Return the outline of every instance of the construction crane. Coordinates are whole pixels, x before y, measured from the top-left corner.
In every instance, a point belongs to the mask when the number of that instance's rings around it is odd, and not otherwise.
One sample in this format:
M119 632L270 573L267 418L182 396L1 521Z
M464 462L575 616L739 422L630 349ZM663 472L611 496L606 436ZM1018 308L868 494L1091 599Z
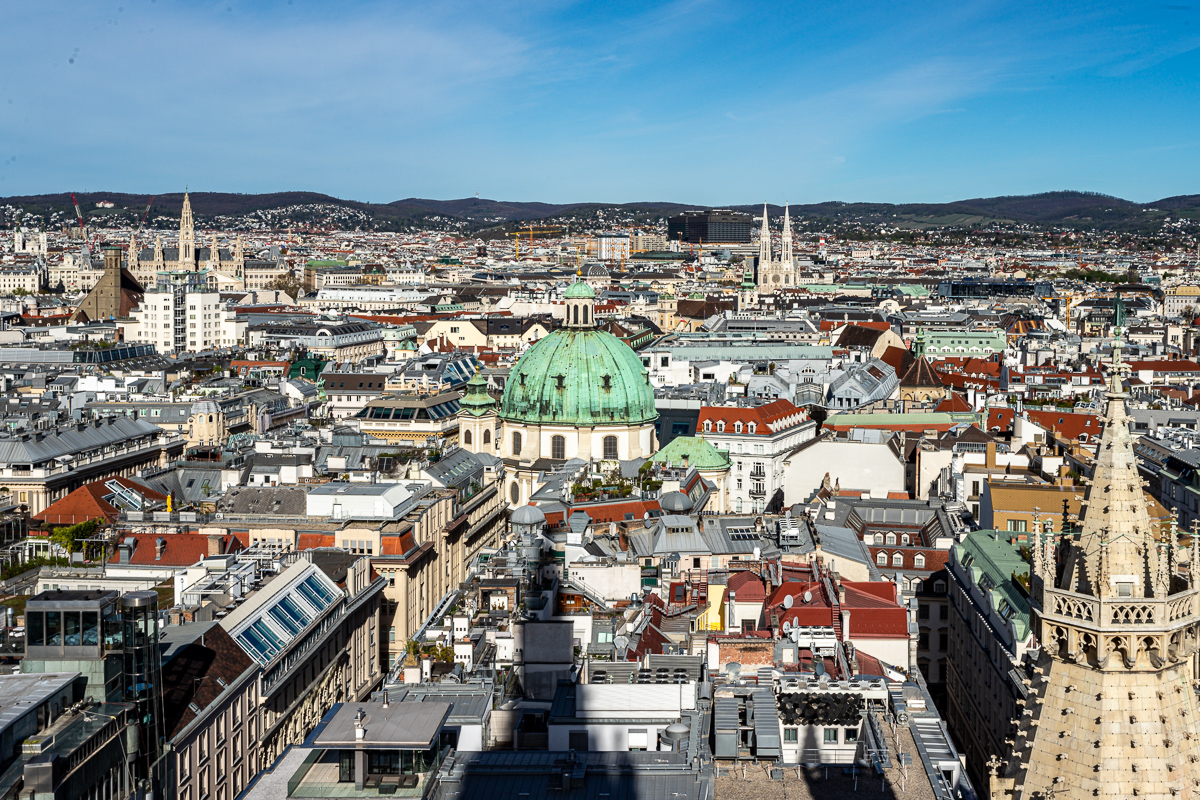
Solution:
M78 225L80 232L80 237L86 240L85 227L83 217L78 203L75 194L71 192L71 197L76 215Z
M561 227L547 228L534 228L531 223L527 228L518 230L517 232L507 233L504 235L514 237L515 251L514 259L519 261L520 255L520 237L524 235L529 235L529 249L532 250L534 235L551 234L562 234L565 229Z

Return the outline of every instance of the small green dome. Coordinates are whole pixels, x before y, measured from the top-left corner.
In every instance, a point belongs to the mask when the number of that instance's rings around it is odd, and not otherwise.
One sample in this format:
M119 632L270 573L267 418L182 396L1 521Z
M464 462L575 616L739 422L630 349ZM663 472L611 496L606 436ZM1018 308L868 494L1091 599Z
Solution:
M594 299L595 294L589 284L581 280L572 284L567 290L565 294L565 299Z
M698 299L702 300L705 299L705 295L699 292L695 292L690 294L688 299Z
M657 419L654 395L647 373L637 353L610 333L594 329L558 329L534 344L519 360L506 383L498 414L506 420L535 424L605 425L642 424Z
M464 395L460 402L460 406L475 416L480 416L486 413L495 406L495 401L487 391L487 382L479 371L467 382Z

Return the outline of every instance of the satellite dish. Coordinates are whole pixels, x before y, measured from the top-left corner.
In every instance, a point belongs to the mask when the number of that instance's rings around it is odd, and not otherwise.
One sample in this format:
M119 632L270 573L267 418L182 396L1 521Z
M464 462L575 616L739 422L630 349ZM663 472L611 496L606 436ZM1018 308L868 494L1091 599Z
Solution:
M803 597L804 603L810 603L812 600L812 595L810 591L805 590Z
M782 628L785 633L789 631L791 626L789 622L788 621L784 621L782 627Z
M784 609L791 609L794 603L793 596L789 595L786 595L783 602Z
M793 642L798 644L799 634L799 628L794 626L791 630L791 638Z

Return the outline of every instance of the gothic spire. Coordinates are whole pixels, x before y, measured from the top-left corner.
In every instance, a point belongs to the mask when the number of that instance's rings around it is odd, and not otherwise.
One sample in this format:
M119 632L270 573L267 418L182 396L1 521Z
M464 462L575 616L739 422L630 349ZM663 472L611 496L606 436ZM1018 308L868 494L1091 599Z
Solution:
M763 267L771 262L771 239L768 221L767 204L764 203L762 222L760 233L759 265L760 271L760 275Z
M195 235L193 214L188 193L185 191L182 208L180 226L178 261L190 264L195 261Z
M1134 597L1153 597L1153 583L1158 572L1158 550L1151 544L1154 527L1149 515L1135 456L1129 418L1126 410L1122 379L1128 368L1121 360L1121 344L1118 337L1114 345L1114 353L1104 426L1091 481L1087 489L1080 521L1080 538L1068 557L1064 578L1068 583L1063 587L1099 596L1099 561L1101 542L1107 541L1106 561L1109 574L1134 585L1126 587Z
M792 232L790 224L790 218L789 205L785 203L785 213L783 221L783 226L781 246L781 261L785 267L790 268L793 262L793 253Z

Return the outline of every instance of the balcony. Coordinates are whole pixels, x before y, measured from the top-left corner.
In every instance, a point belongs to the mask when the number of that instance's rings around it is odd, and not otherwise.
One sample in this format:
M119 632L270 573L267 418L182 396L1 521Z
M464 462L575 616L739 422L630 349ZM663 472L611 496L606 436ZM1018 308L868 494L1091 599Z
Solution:
M760 483L755 483L751 485L748 493L750 497L766 497L766 492L765 485Z

